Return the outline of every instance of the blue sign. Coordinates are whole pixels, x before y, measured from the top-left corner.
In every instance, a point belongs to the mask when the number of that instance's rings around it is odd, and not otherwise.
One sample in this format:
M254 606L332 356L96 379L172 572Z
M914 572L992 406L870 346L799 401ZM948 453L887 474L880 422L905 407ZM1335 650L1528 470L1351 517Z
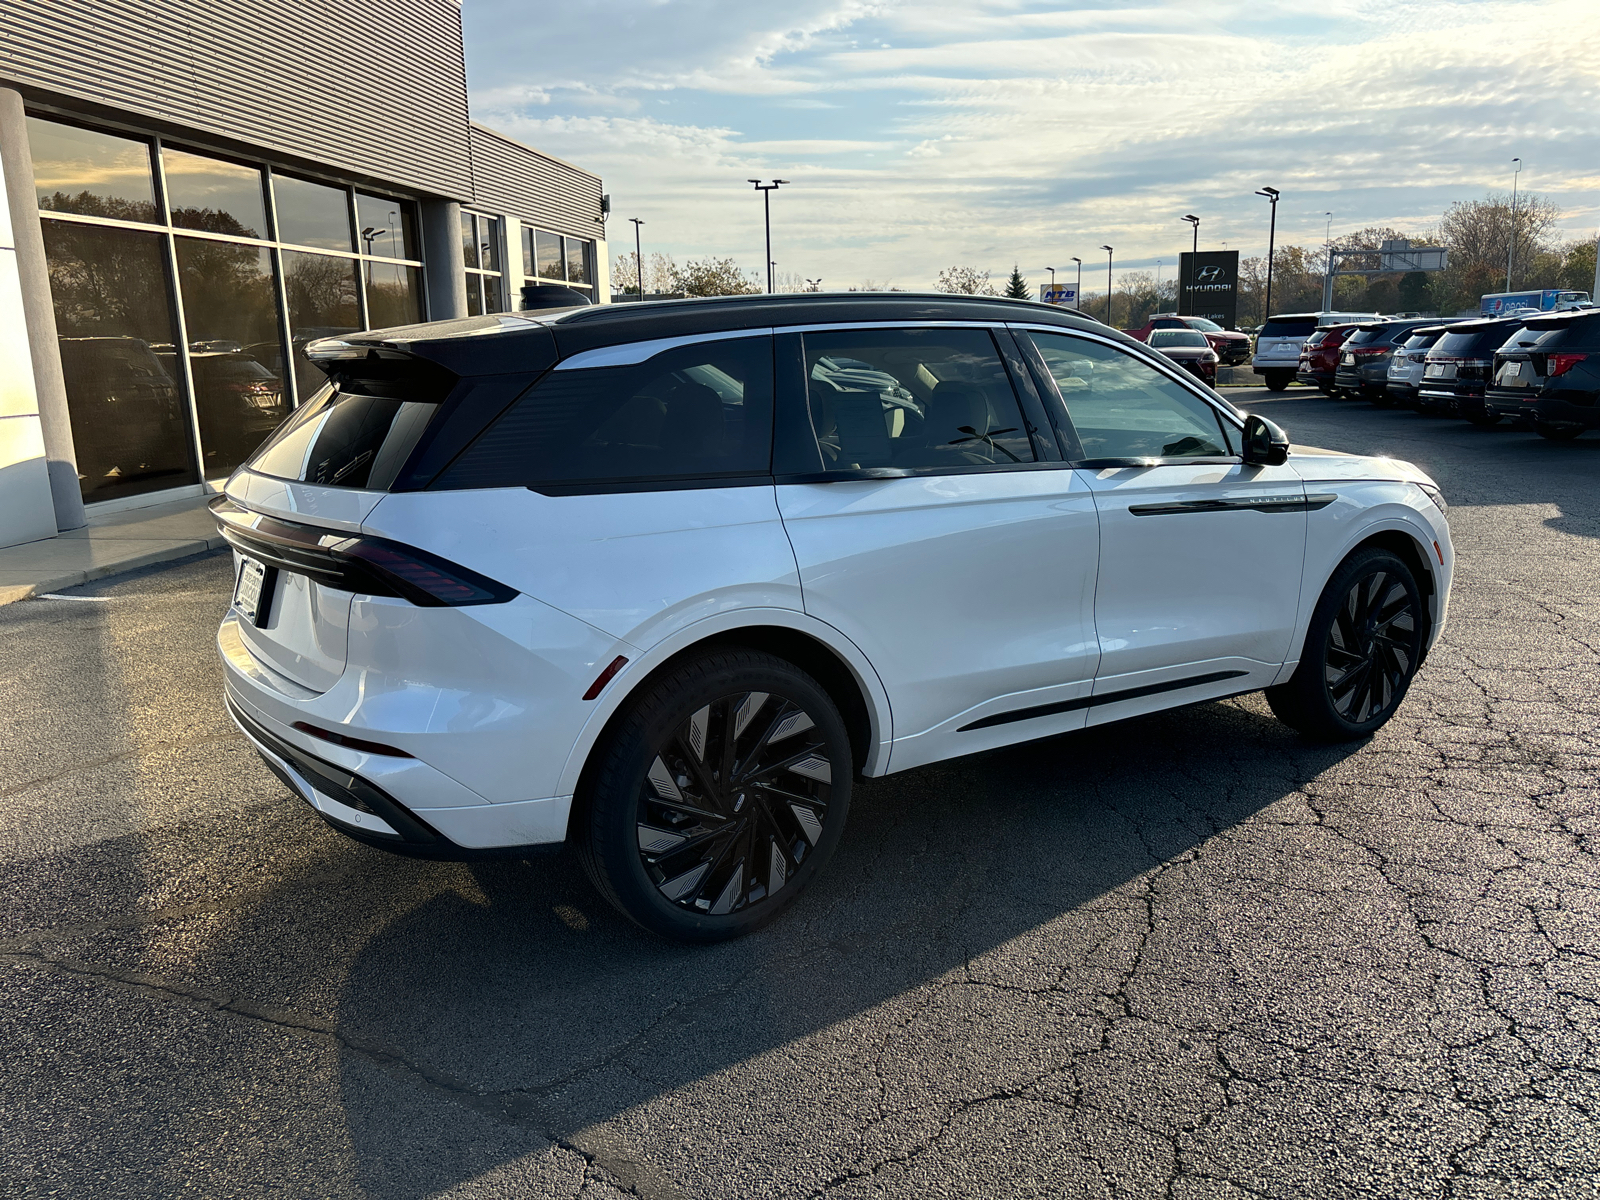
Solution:
M1048 285L1041 285L1040 299L1046 303L1056 304L1077 305L1077 290L1075 286L1063 285L1052 288Z

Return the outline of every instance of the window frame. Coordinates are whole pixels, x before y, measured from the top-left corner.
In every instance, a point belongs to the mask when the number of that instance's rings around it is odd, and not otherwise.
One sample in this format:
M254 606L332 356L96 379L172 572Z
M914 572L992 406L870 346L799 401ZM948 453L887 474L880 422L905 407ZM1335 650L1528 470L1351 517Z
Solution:
M775 393L773 477L777 484L827 483L900 478L920 478L1069 468L1064 447L1015 339L1006 323L971 321L920 321L907 319L775 327ZM874 467L840 471L825 469L810 409L805 362L804 337L813 333L936 329L987 330L1005 370L1036 457L1036 462L910 467Z
M1071 466L1087 469L1101 469L1171 465L1237 465L1243 462L1243 455L1128 458L1086 458L1065 400L1032 339L1032 333L1039 332L1076 337L1102 345L1136 359L1198 399L1215 414L1224 431L1242 446L1243 417L1198 388L1192 376L1178 370L1171 361L1140 343L1134 343L1143 353L1135 353L1132 346L1089 330L1029 323L1008 323L1017 338L1026 349L1029 363L1037 377L1040 388L1051 401L1047 407L1069 449L1068 454Z

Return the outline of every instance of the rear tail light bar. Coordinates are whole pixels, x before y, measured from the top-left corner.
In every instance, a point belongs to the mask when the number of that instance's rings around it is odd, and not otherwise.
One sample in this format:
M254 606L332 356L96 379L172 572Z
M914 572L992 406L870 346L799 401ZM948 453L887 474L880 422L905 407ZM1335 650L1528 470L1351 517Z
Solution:
M405 599L421 607L458 607L509 602L519 594L517 590L426 551L383 539L306 525L252 512L223 496L211 501L210 508L230 546L273 567L300 575L336 589L370 595Z
M1585 360L1589 356L1584 353L1548 353L1546 377L1558 377L1570 371L1576 364Z

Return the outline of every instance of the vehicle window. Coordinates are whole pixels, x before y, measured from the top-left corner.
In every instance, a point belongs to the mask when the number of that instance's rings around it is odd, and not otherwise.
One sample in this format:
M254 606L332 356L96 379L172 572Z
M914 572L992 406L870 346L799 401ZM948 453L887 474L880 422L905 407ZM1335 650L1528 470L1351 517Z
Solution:
M328 384L298 409L248 462L250 469L272 476L333 487L381 490L389 486L440 407L438 403L400 400L339 391Z
M1386 341L1390 335L1384 330L1358 330L1349 337L1346 344L1352 347Z
M1010 381L989 331L940 328L822 332L803 337L810 412L825 470L851 470L878 467L918 469L1003 465L1036 461L1026 425Z
M1204 334L1195 330L1157 330L1152 333L1149 343L1153 348L1174 347L1207 348L1209 344Z
M1185 324L1182 320L1175 318L1165 318L1154 320L1152 324L1153 329L1177 329L1184 328Z
M1216 411L1189 390L1149 364L1115 348L1071 335L1037 332L1030 335L1057 384L1087 459L1182 458L1225 456L1235 452Z
M1298 318L1270 318L1261 329L1259 336L1266 338L1289 337L1306 337L1316 329L1316 319L1312 317L1300 317Z
M703 342L666 350L639 364L552 371L496 421L441 477L440 485L453 488L663 481L760 475L770 473L773 362L771 338L761 336Z
M1216 323L1204 318L1192 317L1186 319L1187 325L1193 329L1211 333L1224 332L1223 327Z

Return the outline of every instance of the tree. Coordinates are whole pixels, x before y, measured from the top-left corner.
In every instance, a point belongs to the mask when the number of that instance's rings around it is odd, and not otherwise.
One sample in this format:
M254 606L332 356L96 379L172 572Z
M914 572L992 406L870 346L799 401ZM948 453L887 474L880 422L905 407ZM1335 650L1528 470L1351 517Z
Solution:
M689 296L711 296L756 294L762 290L753 271L748 278L731 257L718 258L708 257L701 259L688 259L682 269L675 272L674 290Z
M1594 289L1596 258L1596 241L1590 237L1567 243L1561 250L1561 262L1554 286L1566 289L1590 292Z
M647 295L673 294L676 290L675 283L677 267L671 255L655 252L644 256L644 287ZM611 276L611 289L614 294L632 295L638 292L638 273L635 252L629 251L619 255L613 260Z
M1507 193L1490 193L1485 199L1452 203L1440 219L1439 239L1450 251L1449 267L1435 278L1433 288L1440 313L1477 310L1481 295L1505 290L1508 255L1515 248L1511 290L1548 285L1544 274L1559 271L1559 260L1548 257L1555 249L1550 238L1562 212L1556 204L1535 193L1521 193L1516 200L1515 230L1513 226L1511 198Z
M1018 265L1014 264L1013 270L1010 275L1003 293L1006 298L1022 300L1030 299L1032 294L1025 278L1021 275Z
M939 272L938 280L935 290L946 293L976 295L996 295L995 289L989 284L990 272L974 267L952 266Z

